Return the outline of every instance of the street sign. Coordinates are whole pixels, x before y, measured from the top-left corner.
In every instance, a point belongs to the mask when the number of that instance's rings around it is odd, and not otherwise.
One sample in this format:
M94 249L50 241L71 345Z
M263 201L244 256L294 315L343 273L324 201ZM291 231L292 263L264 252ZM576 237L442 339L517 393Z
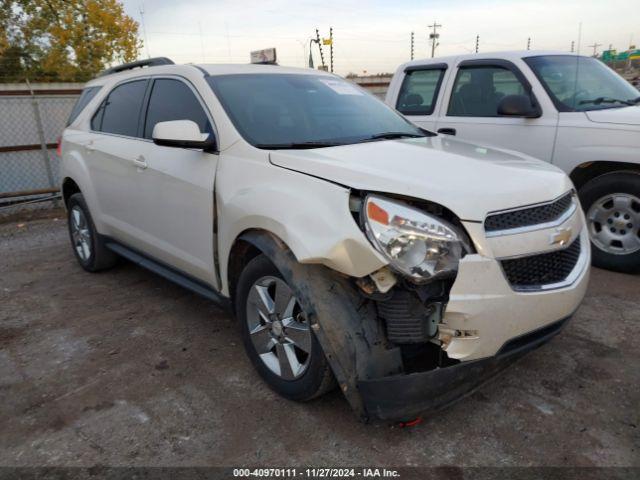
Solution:
M250 59L252 64L276 64L277 61L276 50L275 48L269 48L267 49L252 51L250 54Z

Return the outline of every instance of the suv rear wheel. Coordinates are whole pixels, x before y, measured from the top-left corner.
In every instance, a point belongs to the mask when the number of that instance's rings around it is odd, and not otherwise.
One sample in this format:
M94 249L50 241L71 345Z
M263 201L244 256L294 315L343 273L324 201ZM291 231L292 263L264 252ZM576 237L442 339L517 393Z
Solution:
M80 192L70 196L67 206L68 212L68 224L70 239L75 257L84 270L91 272L95 272L110 268L117 262L117 256L112 252L106 248L102 239L97 232L90 213L83 196Z
M294 293L275 266L263 255L259 255L249 262L242 272L238 281L235 307L240 325L244 345L248 355L259 374L271 388L281 395L292 400L305 401L319 396L331 389L334 385L333 374L319 343L314 335L306 315Z
M586 212L592 246L593 264L598 267L621 272L632 273L640 271L640 174L627 172L613 172L595 178L588 182L580 189L579 194L582 205Z

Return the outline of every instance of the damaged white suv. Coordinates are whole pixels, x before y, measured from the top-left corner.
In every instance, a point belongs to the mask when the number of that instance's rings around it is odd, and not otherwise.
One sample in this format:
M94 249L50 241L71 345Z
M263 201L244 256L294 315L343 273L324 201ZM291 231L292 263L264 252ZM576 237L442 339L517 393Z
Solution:
M229 303L238 318L247 352L261 377L277 392L294 400L309 400L338 385L360 419L405 419L442 407L470 391L520 355L545 342L561 329L584 297L591 254L583 214L569 178L556 167L528 157L485 148L418 129L380 101L346 81L324 72L262 65L176 65L162 57L117 67L88 83L62 139L62 189L69 216L69 230L74 253L84 270L95 271L111 267L120 255L210 298Z

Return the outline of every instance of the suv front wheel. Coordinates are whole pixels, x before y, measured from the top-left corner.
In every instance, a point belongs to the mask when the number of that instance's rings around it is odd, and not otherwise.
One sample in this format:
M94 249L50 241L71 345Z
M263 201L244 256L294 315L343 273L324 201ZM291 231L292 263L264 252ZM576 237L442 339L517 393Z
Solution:
M586 183L579 191L580 201L586 213L586 219L588 224L592 247L593 264L598 267L621 272L630 273L640 272L640 174L632 172L612 172L595 178Z
M258 373L271 388L281 395L292 400L305 401L317 397L330 390L334 385L333 374L321 347L312 330L306 314L292 289L272 262L265 255L259 255L250 261L241 273L236 290L235 306L246 351Z

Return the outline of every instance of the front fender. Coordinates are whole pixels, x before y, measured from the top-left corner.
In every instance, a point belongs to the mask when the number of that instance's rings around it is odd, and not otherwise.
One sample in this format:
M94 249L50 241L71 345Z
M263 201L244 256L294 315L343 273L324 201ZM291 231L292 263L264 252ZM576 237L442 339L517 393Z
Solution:
M229 290L227 270L231 248L240 235L247 230L263 230L273 233L285 243L299 262L309 264L321 264L349 276L362 277L384 266L387 262L372 246L354 220L349 209L349 189L326 181L278 167L266 162L254 162L251 166L242 163L250 162L240 157L231 158L227 157L219 172L220 177L217 182L217 197L219 225L219 262L224 294L228 296ZM251 172L251 178L247 178L247 171Z

